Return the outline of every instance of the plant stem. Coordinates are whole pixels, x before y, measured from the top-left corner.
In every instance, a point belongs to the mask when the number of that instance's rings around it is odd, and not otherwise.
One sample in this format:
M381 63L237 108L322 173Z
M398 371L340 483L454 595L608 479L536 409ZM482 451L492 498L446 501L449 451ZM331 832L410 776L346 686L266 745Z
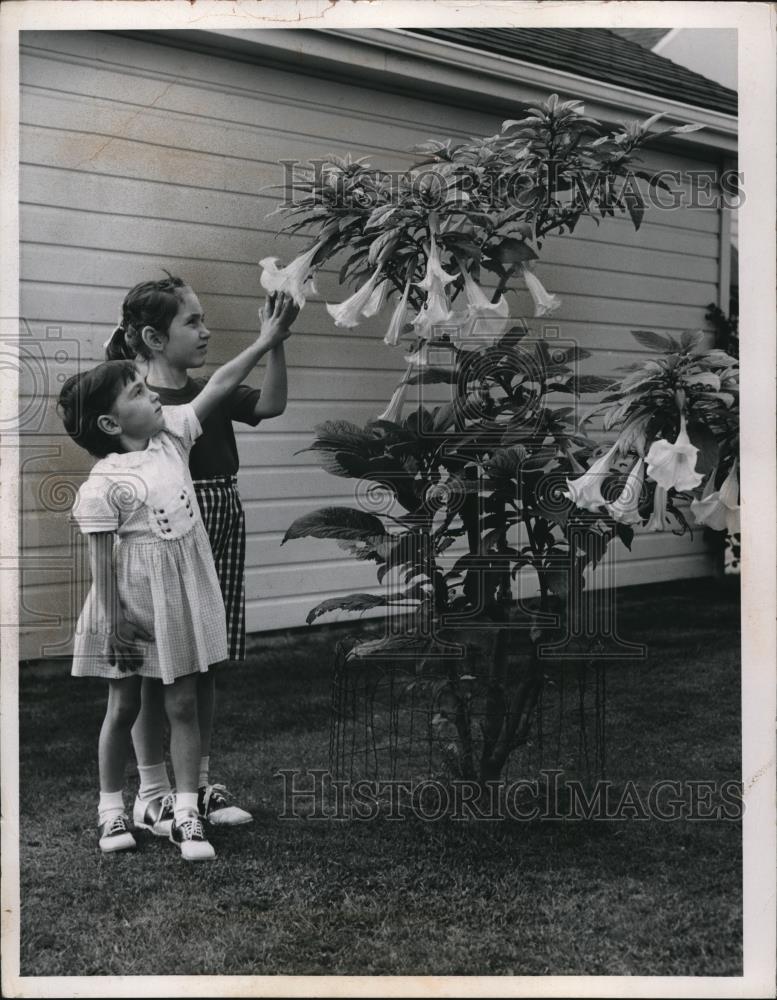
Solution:
M541 550L537 544L529 514L523 513L523 522L526 527L529 542L534 558L533 562L535 570L537 573L540 590L540 606L542 611L547 611L547 597L548 593L546 584L543 575L540 571Z

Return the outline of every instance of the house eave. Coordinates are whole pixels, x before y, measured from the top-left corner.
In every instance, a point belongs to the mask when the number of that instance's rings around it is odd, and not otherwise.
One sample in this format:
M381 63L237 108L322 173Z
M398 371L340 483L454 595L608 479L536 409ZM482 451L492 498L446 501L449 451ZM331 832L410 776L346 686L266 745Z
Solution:
M640 121L659 110L665 113L666 124L698 123L705 127L697 133L674 137L661 145L685 151L735 153L737 148L737 116L558 70L414 34L398 28L382 29L327 30L281 29L154 31L152 40L199 50L232 54L243 60L269 62L288 68L290 63L304 72L321 72L342 79L359 80L366 85L390 86L411 92L424 94L501 114L522 105L545 99L550 92L585 101L587 113L607 123ZM150 37L144 32L126 32L135 37Z

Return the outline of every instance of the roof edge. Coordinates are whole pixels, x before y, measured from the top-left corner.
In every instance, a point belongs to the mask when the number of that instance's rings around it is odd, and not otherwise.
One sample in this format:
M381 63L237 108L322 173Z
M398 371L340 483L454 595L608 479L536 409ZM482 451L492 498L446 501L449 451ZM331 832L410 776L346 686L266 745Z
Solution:
M585 101L587 113L607 123L637 122L660 110L670 122L681 124L691 122L705 126L700 132L662 138L661 142L677 150L737 154L737 117L558 70L415 34L400 28L331 30L287 29L235 30L156 30L150 40L147 33L130 31L119 34L165 44L271 64L360 82L366 85L395 86L418 96L442 95L446 100L500 114L511 106L541 102L553 91Z
M477 67L482 71L497 76L515 76L508 71L510 66L520 67L521 78L536 83L545 83L556 80L560 83L573 81L578 90L575 96L584 98L583 89L589 90L593 99L622 111L655 111L656 101L666 105L668 114L676 113L679 119L692 115L702 124L702 116L707 119L704 123L729 135L737 135L737 116L634 89L569 72L466 46L450 41L418 35L400 28L379 30L406 39L424 38L438 46L444 46L457 52L456 66L466 53L476 53L497 64L491 70L487 67ZM350 31L341 32L350 36L363 36L363 31ZM361 37L360 40L368 44L382 44L376 40ZM629 99L629 103L623 104L624 95ZM429 58L434 58L433 53L424 53ZM402 46L410 51L412 46Z

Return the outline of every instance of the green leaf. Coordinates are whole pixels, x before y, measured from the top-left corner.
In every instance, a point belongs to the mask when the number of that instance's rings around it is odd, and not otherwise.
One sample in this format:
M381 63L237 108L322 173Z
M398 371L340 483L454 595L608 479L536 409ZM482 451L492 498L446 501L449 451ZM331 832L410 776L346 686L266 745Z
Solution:
M495 246L489 246L488 255L491 259L496 259L502 264L516 264L535 259L539 256L525 241L507 237Z
M377 516L358 509L342 507L328 507L309 513L295 520L287 530L281 544L289 540L305 537L367 540L387 534L382 522Z
M670 129L671 132L675 134L685 134L698 131L704 128L705 126L701 124L686 124L681 126Z
M451 402L447 402L434 410L433 431L439 433L447 430L454 424L456 413L456 405Z
M385 562L393 543L391 535L383 535L379 536L365 537L353 540L338 539L337 546L354 558L361 561L373 561L382 566Z
M454 382L456 377L456 372L452 369L445 369L433 367L421 368L407 379L407 383L411 385L421 384L425 385L436 384L450 384Z
M498 483L500 488L505 488L505 481L514 478L521 463L526 460L528 453L524 446L520 445L512 447L496 449L484 464L484 469L491 479Z
M396 566L405 565L413 567L413 574L423 570L428 560L429 552L429 537L423 533L410 531L396 536L396 543L387 555L384 573Z
M624 200L635 230L639 229L644 217L645 211L645 204L638 192L629 191L624 194Z
M572 378L568 384L576 394L600 392L616 384L617 380L610 377L591 375L583 375Z
M718 464L720 453L720 446L714 433L704 424L692 420L688 425L687 430L690 441L698 450L696 465L696 471L704 475L708 474Z
M371 595L364 593L357 593L342 597L325 600L311 610L306 617L306 623L310 625L318 618L333 611L340 610L351 613L388 605L387 597Z
M399 206L392 204L386 205L379 205L371 213L364 226L365 230L384 224L397 210Z
M544 469L549 463L555 460L556 456L556 452L554 448L541 448L521 463L524 470L530 472Z
M591 351L578 346L574 346L560 351L556 350L552 351L551 354L553 361L558 364L568 364L572 362L589 358L592 356Z
M617 522L615 527L616 535L623 543L630 552L635 532L633 528L629 525Z
M649 331L638 331L632 330L631 333L635 340L643 346L651 350L662 352L670 352L674 350L675 346L672 341L665 337Z
M391 229L379 235L371 244L368 255L368 260L370 265L375 265L379 259L385 259L393 249L396 244L397 240L398 229Z
M338 280L340 284L344 283L350 271L358 262L362 262L364 258L364 250L358 250L348 257L339 271Z
M358 659L365 659L371 657L394 656L398 653L409 656L417 656L428 650L432 640L428 636L408 635L390 635L361 642L352 647L347 656L347 660Z
M682 333L680 340L680 345L683 350L690 350L697 346L701 341L703 337L703 331L689 331L687 330Z
M569 572L566 568L556 567L551 568L545 567L538 570L543 578L546 585L553 593L564 600L569 594Z
M346 420L325 421L314 428L316 438L308 450L340 450L350 448L362 448L371 441L371 437L360 426Z

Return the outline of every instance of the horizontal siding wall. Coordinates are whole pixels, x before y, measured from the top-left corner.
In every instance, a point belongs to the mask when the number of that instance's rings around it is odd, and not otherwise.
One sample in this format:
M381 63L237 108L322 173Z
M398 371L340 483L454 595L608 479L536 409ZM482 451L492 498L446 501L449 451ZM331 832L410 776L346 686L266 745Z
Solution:
M218 365L248 343L256 328L261 295L257 259L273 254L287 260L308 245L304 236L276 237L280 219L267 217L279 198L268 186L283 183L280 159L309 159L348 151L389 169L409 166L413 145L428 138L493 133L502 123L494 116L286 71L98 33L24 33L22 51L22 316L28 358L22 380L24 434L22 543L23 569L22 651L25 658L68 651L69 628L88 584L81 542L69 519L69 506L91 463L63 434L52 401L66 375L99 361L127 288L168 268L192 283L205 307L212 336L209 363ZM357 502L354 483L326 475L304 449L316 424L333 416L363 423L383 409L404 366L401 352L381 344L386 317L377 317L352 330L337 330L323 304L343 298L331 266L317 282L322 297L307 304L287 345L291 401L285 414L254 429L238 428L240 487L248 516L247 621L249 631L301 625L309 608L325 596L375 588L374 567L343 558L334 542L278 544L292 519L322 504ZM718 299L719 222L716 210L652 210L637 233L625 219L581 222L575 236L547 241L537 272L547 287L564 299L549 334L595 351L583 370L605 374L643 354L627 331L637 327L673 332L702 327L707 304ZM613 551L618 581L626 584L707 574L710 561L698 532L693 540L668 534L637 537L632 552ZM715 165L665 154L645 153L643 165L678 171ZM520 289L510 295L514 315L531 315L529 295Z

